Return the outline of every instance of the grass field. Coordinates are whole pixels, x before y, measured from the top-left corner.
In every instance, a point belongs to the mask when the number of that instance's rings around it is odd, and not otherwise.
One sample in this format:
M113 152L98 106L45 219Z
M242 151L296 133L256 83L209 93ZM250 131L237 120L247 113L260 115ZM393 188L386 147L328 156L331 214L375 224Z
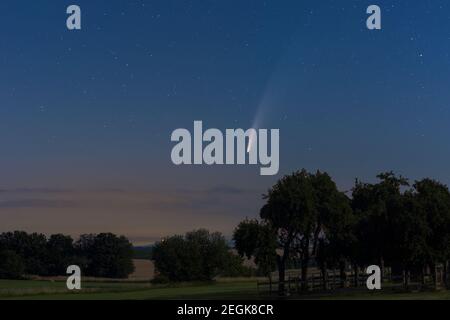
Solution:
M214 283L182 284L175 286L153 286L147 283L119 282L120 283L108 282L84 282L81 292L71 292L66 289L65 282L35 281L28 280L24 281L18 281L0 280L0 299L40 299L75 300L79 299L98 300L105 300L135 299L139 300L146 299L215 299L219 298L227 299L258 298L258 295L255 281L227 281Z
M65 282L37 281L30 280L18 281L0 280L0 299L69 300L117 300L182 299L263 299L278 298L274 296L270 296L258 293L256 284L256 280L240 280L231 281L218 281L214 283L182 284L175 286L153 286L147 283L133 282L83 282L83 289L79 292L69 292L65 287ZM293 295L287 299L366 299L409 300L450 299L450 291L405 293L386 290L380 292L352 291L335 292L319 294L300 295Z

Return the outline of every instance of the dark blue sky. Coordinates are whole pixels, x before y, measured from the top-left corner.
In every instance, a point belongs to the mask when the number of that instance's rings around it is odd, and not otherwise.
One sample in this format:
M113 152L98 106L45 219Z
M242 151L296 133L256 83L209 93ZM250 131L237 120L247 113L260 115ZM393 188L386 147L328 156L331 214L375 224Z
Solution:
M279 176L300 168L328 170L343 191L350 188L355 177L369 181L381 170L394 170L413 179L429 176L450 184L450 147L448 143L450 112L450 5L448 1L255 1L101 1L19 1L5 0L0 3L0 186L0 223L2 230L25 229L32 231L73 233L112 231L126 234L137 242L151 241L161 236L198 227L206 227L230 234L234 225L245 216L256 216L261 205L260 196ZM280 175L276 177L260 177L258 167L174 167L170 160L170 133L177 128L192 128L193 120L203 120L205 127L230 128L250 128L258 114L262 115L263 127L281 129ZM77 3L82 9L82 31L66 30L66 6ZM366 8L373 3L382 8L382 31L366 30Z

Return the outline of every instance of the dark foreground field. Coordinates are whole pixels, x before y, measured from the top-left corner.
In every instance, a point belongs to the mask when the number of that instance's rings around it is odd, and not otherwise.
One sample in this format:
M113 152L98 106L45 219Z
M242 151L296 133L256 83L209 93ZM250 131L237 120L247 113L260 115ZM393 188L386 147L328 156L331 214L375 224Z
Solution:
M147 283L131 282L87 282L83 284L83 289L76 293L68 291L65 287L65 282L39 281L26 280L18 281L0 280L0 299L69 300L126 300L130 299L137 300L162 299L269 299L278 297L257 292L256 280L240 280L220 280L214 283L184 284L173 286L153 286ZM450 291L420 292L411 293L397 292L387 289L381 292L353 291L338 291L327 293L320 293L312 295L292 295L289 299L365 299L408 300L450 299Z

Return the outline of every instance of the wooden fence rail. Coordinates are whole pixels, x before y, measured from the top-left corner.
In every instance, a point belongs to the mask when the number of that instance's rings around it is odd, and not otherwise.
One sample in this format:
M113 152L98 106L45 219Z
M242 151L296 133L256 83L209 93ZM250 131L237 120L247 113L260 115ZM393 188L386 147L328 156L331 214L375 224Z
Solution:
M342 288L357 288L355 287L365 288L368 276L363 273L358 273L358 279L355 279L354 273L346 272L346 280L342 280L339 273L335 271L330 271L324 281L324 278L321 273L315 273L309 274L306 280L302 280L300 276L287 276L287 277L284 283L286 292L304 292L302 285L306 284L305 286L307 292L320 291L334 290ZM258 292L263 293L277 293L279 283L278 279L272 277L265 281L261 281L257 283ZM426 275L422 278L408 276L409 284L410 288L419 287L433 283L433 279L432 275ZM388 283L391 288L402 286L405 282L404 276L394 276L389 273L386 273L383 279L385 283Z

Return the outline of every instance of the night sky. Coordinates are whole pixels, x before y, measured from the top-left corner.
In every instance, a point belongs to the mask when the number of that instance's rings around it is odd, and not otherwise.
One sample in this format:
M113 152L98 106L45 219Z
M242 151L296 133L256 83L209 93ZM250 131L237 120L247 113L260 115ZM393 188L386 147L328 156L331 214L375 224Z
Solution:
M434 0L412 1L364 1L338 0L292 1L192 0L130 1L109 0L37 1L1 0L0 10L0 231L23 230L35 232L79 234L110 231L128 236L134 243L151 243L161 237L203 227L229 234L244 217L256 217L262 204L261 195L280 177L297 169L324 170L331 174L341 190L350 190L355 177L371 182L380 171L393 170L412 179L428 176L450 184L450 2ZM205 128L251 128L256 118L263 128L280 128L280 171L277 176L261 177L258 166L174 166L170 159L172 131L178 128L193 129L193 120L202 120ZM66 27L66 7L76 3L82 8L82 31L69 31ZM382 31L371 31L366 28L366 9L373 3L382 8Z

